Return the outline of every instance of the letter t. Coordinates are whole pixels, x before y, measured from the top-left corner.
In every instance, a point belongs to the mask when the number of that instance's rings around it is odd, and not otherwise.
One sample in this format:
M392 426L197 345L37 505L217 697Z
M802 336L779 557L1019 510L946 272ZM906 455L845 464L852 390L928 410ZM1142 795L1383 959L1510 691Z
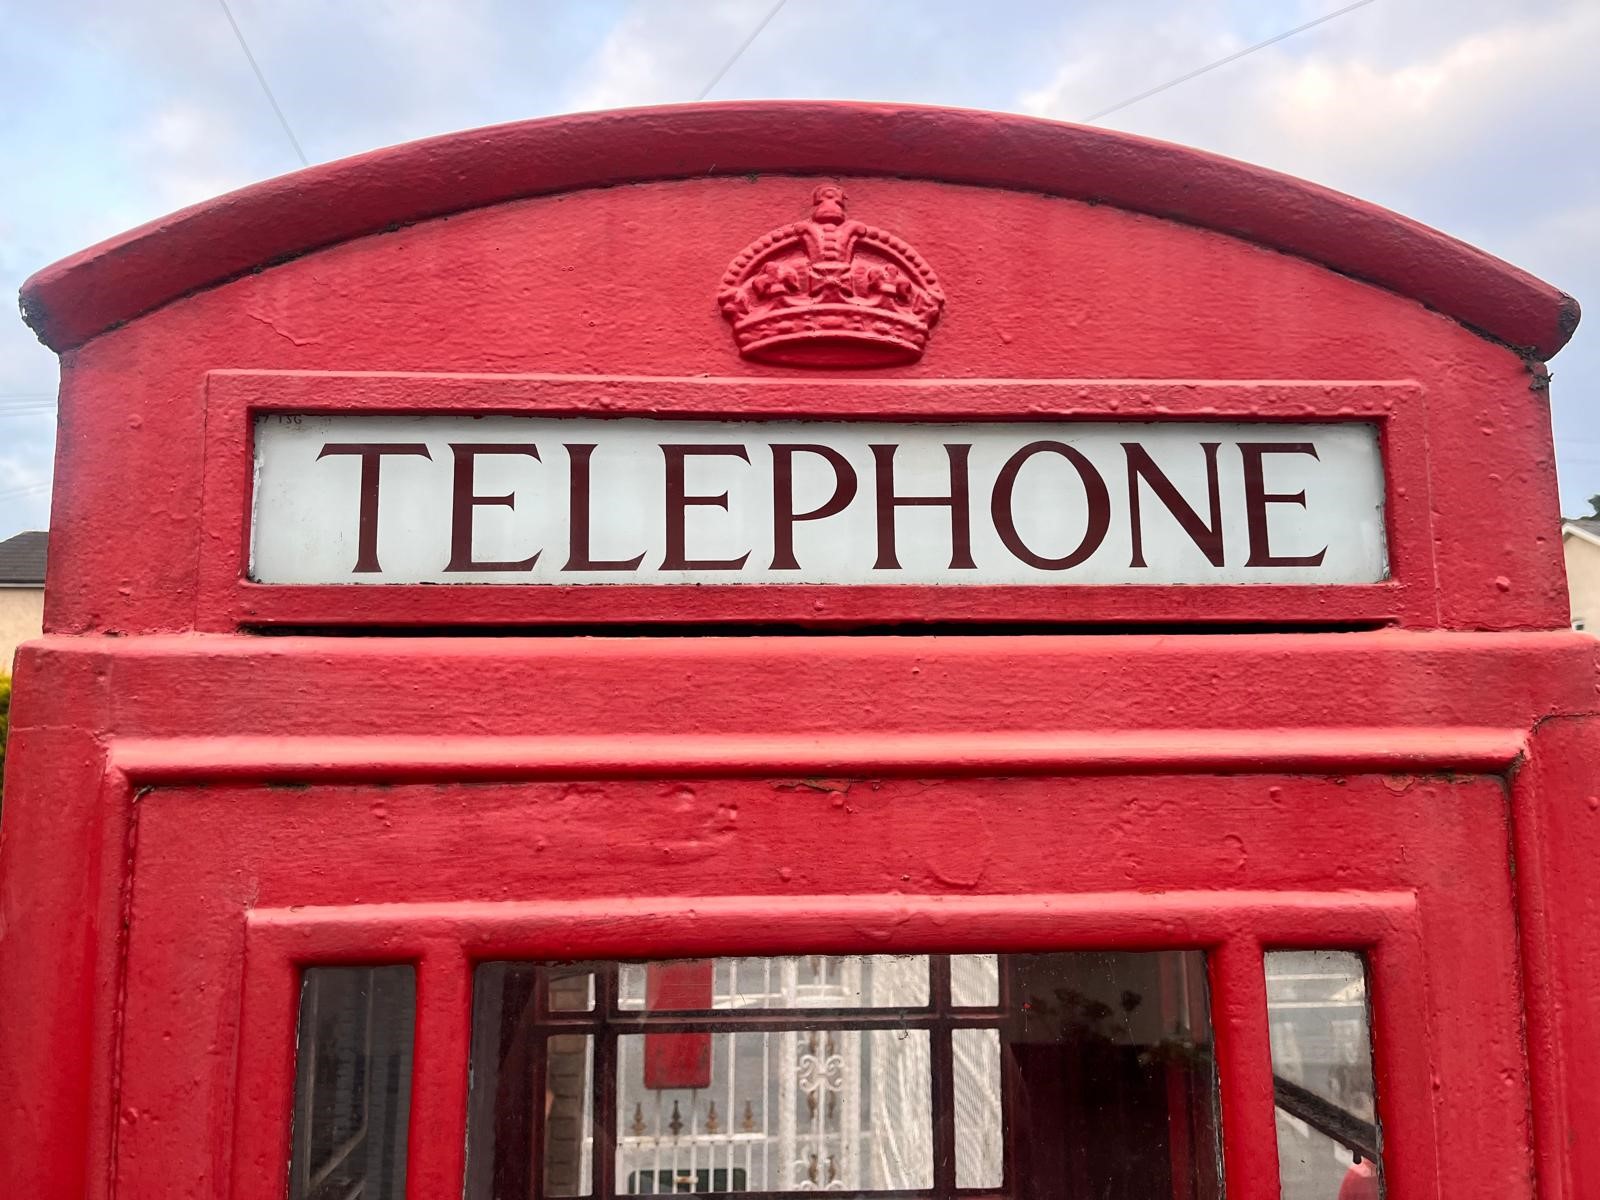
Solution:
M381 573L377 552L378 516L381 460L384 455L413 455L431 459L431 454L424 443L327 443L318 455L318 461L327 456L358 455L361 461L357 561L352 573Z

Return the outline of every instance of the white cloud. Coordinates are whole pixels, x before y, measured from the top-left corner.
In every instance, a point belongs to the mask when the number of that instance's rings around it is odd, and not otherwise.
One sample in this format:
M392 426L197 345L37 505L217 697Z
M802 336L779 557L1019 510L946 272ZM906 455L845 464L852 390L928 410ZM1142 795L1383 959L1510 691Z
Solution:
M1589 0L1527 0L1511 7L1471 0L1454 4L1383 0L1114 113L1103 123L1140 134L1201 147L1313 180L1400 211L1506 258L1590 302L1591 317L1554 362L1553 414L1567 506L1600 487L1600 267L1600 113L1600 6ZM1103 9L1092 24L1072 22L1059 33L1057 66L1042 85L1019 92L1017 107L1037 115L1073 120L1251 44L1237 35L1220 41L1202 32L1217 27L1215 6L1196 4L1141 24L1142 13ZM1140 46L1136 65L1105 51L1108 45Z
M1259 52L1113 114L1104 123L1235 155L1334 184L1391 186L1393 179L1427 177L1443 165L1496 143L1500 132L1536 121L1583 118L1586 100L1600 103L1600 82L1592 68L1600 45L1600 6L1574 2L1533 19L1521 12L1502 12L1493 23L1451 21L1419 22L1416 6L1380 3ZM1044 85L1019 95L1021 110L1068 121L1243 47L1242 38L1206 39L1200 31L1215 27L1198 5L1144 31L1137 78L1102 47L1127 40L1109 23L1093 31L1089 49L1076 48L1069 32L1058 72ZM1387 45L1382 58L1373 52L1375 41ZM1596 104L1588 104L1588 123L1594 122ZM1566 100L1558 110L1550 102L1555 95Z
M569 112L633 106L692 101L772 9L771 0L650 0L635 4L624 19L617 23L568 93L564 106Z
M238 145L241 133L225 112L191 103L175 102L160 109L128 139L125 153L147 188L148 199L159 213L194 204L247 184L254 176L229 148Z

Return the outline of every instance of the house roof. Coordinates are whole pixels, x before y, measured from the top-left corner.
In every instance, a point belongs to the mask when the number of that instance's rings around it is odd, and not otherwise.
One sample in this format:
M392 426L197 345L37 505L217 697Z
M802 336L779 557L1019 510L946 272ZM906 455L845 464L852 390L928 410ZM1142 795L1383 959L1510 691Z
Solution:
M1600 545L1600 515L1595 517L1571 518L1563 520L1563 533L1576 533L1587 539Z
M48 531L24 531L0 542L0 587L42 587L45 581L48 535Z
M1109 204L1210 229L1305 258L1417 300L1492 338L1539 357L1552 356L1571 336L1580 315L1575 301L1555 288L1475 248L1391 212L1316 185L1214 155L1104 129L992 113L882 104L766 100L569 115L448 135L316 166L202 203L107 241L37 273L22 288L23 315L45 343L60 352L187 294L348 239L464 210L526 197L629 182L754 174L886 174L1023 190Z

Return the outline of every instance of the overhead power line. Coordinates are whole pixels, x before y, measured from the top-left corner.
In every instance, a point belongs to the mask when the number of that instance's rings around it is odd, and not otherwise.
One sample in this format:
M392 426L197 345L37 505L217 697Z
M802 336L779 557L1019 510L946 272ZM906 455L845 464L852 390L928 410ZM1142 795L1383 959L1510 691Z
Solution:
M725 62L696 97L696 101L704 101L710 93L722 80L727 73L761 34L784 6L787 0L777 0L773 7Z
M1374 0L1358 0L1356 2L1240 50L1082 118L1081 123L1093 122L1221 67L1237 61L1257 51L1281 42L1374 2Z
M262 90L302 165L309 166L309 161L255 58L241 29L234 17L226 0L218 1Z

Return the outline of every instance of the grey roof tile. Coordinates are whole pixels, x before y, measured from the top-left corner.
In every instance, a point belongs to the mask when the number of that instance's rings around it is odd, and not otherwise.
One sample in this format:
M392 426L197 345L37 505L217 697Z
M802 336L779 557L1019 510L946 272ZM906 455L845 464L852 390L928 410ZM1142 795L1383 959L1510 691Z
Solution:
M0 542L0 586L43 586L45 578L48 536L48 531L24 531Z

